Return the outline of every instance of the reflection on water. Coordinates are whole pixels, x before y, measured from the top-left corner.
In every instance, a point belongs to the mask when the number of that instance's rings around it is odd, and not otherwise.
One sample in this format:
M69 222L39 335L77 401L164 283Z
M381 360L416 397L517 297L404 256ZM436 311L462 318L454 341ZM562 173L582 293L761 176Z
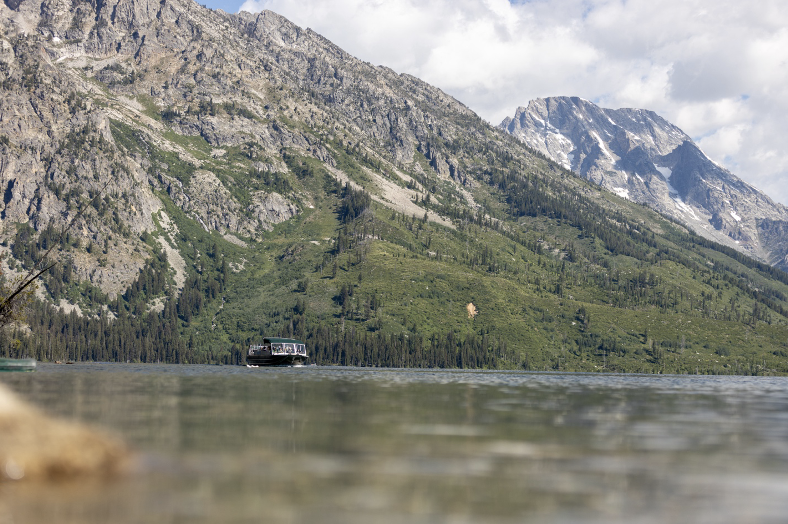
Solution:
M0 380L51 413L99 425L121 434L139 452L133 473L112 482L80 482L43 486L21 483L0 484L0 522L172 523L177 522L614 522L782 522L788 512L788 379L760 377L690 377L352 369L342 368L266 368L104 364L80 364L72 366L41 365L35 374L2 376Z

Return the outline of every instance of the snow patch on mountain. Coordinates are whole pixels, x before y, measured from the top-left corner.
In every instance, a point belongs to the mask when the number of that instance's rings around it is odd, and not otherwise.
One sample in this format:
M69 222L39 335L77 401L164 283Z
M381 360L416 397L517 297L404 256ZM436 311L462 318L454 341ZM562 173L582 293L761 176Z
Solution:
M618 187L613 187L615 188L612 188L614 193L618 195L618 196L626 199L630 199L629 190L630 189Z
M666 167L658 166L660 165L655 165L655 167L663 176L666 180L670 179L672 175L672 169Z
M596 140L602 151L611 161L615 161L612 155L608 150L604 143L598 134L594 131L595 132L591 132L591 134Z
M701 220L692 208L688 205L679 197L675 196L672 200L675 202L676 208L682 212L690 215L694 220L699 221Z

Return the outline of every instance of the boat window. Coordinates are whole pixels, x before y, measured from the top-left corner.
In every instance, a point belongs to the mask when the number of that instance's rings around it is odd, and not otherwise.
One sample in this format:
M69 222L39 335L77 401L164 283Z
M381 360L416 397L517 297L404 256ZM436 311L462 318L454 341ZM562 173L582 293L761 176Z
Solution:
M298 348L299 353L305 353L305 346L304 344L300 344L299 343Z
M282 349L282 344L272 344L272 349L275 351L281 351Z
M294 351L294 344L288 343L286 344L284 344L285 350L289 353L295 352Z
M256 345L250 345L249 352L248 350L248 355L261 355L264 348L264 346Z

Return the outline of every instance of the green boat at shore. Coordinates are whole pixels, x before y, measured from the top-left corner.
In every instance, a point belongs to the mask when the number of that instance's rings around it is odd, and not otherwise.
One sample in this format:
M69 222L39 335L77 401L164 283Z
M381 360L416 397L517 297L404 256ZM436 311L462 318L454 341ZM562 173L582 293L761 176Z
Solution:
M36 360L31 358L27 359L0 358L0 372L19 371L28 372L35 371L36 367Z

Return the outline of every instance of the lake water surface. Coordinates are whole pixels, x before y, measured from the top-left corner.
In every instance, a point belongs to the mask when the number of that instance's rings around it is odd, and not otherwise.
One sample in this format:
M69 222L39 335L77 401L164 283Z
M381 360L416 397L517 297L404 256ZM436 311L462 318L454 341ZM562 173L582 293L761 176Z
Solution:
M35 373L1 375L0 381L52 414L93 424L121 435L137 453L131 473L113 481L37 485L21 482L0 484L0 523L123 523L360 522L729 523L785 522L788 515L788 378L566 374L346 368L271 368L114 364L40 365Z

